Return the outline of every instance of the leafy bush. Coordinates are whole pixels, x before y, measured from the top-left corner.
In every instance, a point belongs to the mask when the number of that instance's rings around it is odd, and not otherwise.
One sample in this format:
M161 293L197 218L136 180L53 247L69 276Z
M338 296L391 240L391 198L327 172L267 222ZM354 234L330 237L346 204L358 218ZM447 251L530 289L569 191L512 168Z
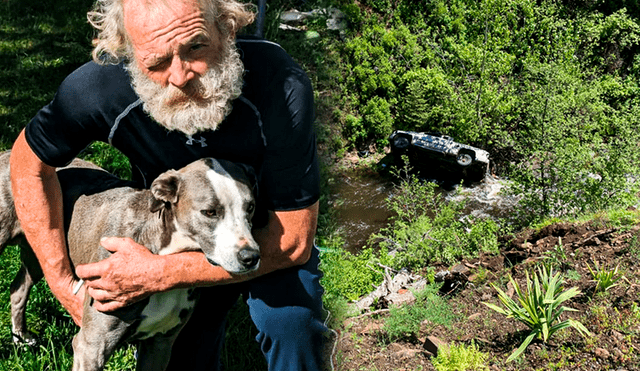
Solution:
M436 192L437 184L422 181L414 174L409 174L406 169L395 195L388 200L388 208L397 214L391 219L390 225L374 236L383 248L394 252L393 266L397 268L407 267L416 270L420 270L431 262L437 261L450 264L464 257L474 257L480 252L498 252L497 239L498 225L490 219L461 218L464 202L451 200L447 202L442 194Z
M321 282L326 291L325 300L329 301L335 298L345 298L349 300L355 300L364 295L369 293L375 285L379 285L382 281L384 277L383 271L376 264L384 254L376 255L372 249L364 249L358 255L354 255L343 249L336 249L323 252L321 255L322 262L321 267L324 276Z

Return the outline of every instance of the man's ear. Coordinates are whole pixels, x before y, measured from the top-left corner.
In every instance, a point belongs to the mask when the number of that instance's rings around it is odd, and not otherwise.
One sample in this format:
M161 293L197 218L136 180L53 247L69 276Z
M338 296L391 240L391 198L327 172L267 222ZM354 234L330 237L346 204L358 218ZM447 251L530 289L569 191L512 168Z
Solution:
M161 209L166 204L175 204L178 200L178 194L181 183L181 178L179 173L174 170L170 170L162 174L154 180L151 186L151 192L154 198L151 207L151 211L155 212Z

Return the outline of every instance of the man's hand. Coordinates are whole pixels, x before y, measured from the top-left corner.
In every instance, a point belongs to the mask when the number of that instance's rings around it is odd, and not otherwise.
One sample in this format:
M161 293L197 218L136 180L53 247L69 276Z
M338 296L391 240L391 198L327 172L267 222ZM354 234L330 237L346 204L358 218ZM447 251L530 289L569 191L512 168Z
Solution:
M112 237L101 240L101 244L104 248L113 253L109 258L96 263L81 265L76 268L76 274L85 281L85 286L88 294L95 299L93 306L100 311L112 311L134 303L162 290L160 283L163 274L161 260L158 256L154 255L145 247L136 243L131 238L118 238Z

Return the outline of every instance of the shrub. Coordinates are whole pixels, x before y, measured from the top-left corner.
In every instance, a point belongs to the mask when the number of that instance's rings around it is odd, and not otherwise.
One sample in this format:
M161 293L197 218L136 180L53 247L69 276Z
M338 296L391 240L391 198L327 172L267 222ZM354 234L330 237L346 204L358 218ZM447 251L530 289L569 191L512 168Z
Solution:
M380 242L381 247L394 252L393 266L397 268L407 267L417 271L436 261L450 264L464 257L474 257L480 252L498 252L497 236L498 226L491 219L461 218L464 202L451 200L447 202L443 195L436 192L437 184L422 181L414 174L410 174L405 167L403 178L398 186L396 194L389 199L388 206L396 215L392 217L390 225L372 237Z

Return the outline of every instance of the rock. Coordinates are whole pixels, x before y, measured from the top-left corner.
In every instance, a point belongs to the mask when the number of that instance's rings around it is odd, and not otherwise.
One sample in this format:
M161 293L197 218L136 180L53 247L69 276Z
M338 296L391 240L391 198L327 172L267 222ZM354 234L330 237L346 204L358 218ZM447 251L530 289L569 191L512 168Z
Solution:
M515 290L514 286L510 280L507 284L507 289L505 293L509 298L513 298L514 293L515 295Z
M397 275L392 278L389 272L389 269L385 269L385 279L372 293L362 298L354 304L359 312L363 311L369 308L374 302L378 302L383 308L391 304L401 304L414 302L415 298L411 290L421 290L426 286L427 282L425 279L417 275L412 274L405 270L401 270Z
M401 305L406 304L410 304L416 301L414 294L410 291L405 289L396 293L392 293L388 294L385 298L388 304Z
M439 348L440 349L447 348L448 344L438 338L434 336L428 336L425 341L423 345L423 349L433 356L437 356Z
M608 359L610 355L609 351L603 348L596 348L594 353L596 357L604 360Z
M414 349L405 349L394 353L392 357L396 359L403 360L403 359L414 358L419 355L422 355L424 352L422 350Z
M450 272L448 271L438 271L434 276L434 281L437 282L444 282L445 278L450 275Z
M475 313L471 315L468 318L468 320L473 320L481 316L483 314L479 313Z
M457 264L451 268L451 272L465 275L468 275L470 271L469 267L468 269L464 264Z

